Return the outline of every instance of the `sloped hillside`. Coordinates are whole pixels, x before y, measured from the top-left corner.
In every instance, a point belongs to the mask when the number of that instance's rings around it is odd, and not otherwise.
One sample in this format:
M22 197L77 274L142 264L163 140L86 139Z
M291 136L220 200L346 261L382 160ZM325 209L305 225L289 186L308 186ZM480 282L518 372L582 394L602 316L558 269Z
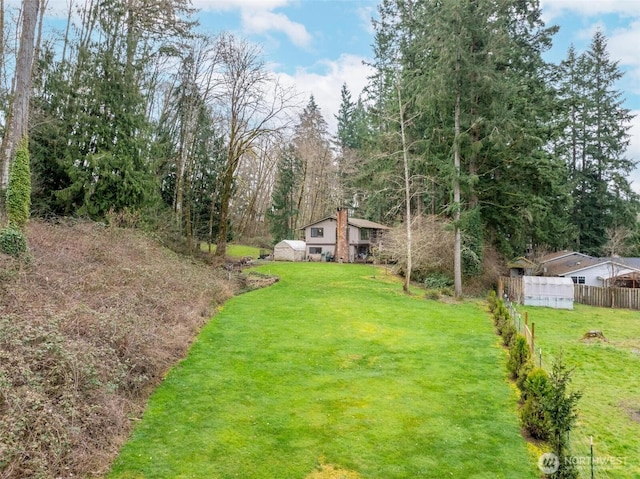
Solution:
M133 231L107 227L92 223L56 224L32 222L28 229L30 259L26 265L4 256L0 260L0 478L41 477L89 477L103 473L141 411L147 396L170 366L184 355L194 336L220 303L235 293L237 286L229 282L228 276L211 267L179 256L146 237Z

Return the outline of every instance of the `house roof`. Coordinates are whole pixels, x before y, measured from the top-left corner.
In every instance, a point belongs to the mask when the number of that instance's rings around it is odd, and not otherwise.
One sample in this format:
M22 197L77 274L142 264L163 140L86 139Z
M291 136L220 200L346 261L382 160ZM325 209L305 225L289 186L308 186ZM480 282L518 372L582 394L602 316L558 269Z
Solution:
M390 228L384 225L371 221L365 219L353 218L348 218L348 223L359 228L382 229L388 230Z
M570 250L564 250L548 254L539 259L539 264L543 265L547 263L563 260L569 257L573 257L577 259L574 261L579 261L579 258L592 258L585 254L577 252Z
M366 219L354 218L348 217L348 224L355 227L360 228L381 229L386 230L390 229L390 228L382 224L367 220ZM323 222L329 219L337 221L337 217L334 215L330 215L315 221L311 223L304 225L298 229L306 229L306 228Z
M620 263L631 268L640 270L640 257L612 257L610 258L606 258L619 263Z
M604 264L612 266L612 273L614 273L616 269L620 271L634 270L640 272L640 268L633 267L625 264L619 261L614 261L608 258L591 258L589 257L576 261L575 257L567 257L565 261L558 261L551 263L545 265L547 275L554 276L563 276L578 273L591 268ZM608 275L612 276L613 274Z

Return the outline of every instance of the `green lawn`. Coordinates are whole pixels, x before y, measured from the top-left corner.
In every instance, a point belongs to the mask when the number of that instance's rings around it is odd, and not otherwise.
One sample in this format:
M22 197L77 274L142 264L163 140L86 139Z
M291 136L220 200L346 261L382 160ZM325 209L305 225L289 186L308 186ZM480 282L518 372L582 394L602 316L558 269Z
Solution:
M474 301L451 305L403 295L399 283L373 266L324 263L270 263L259 270L282 277L276 285L233 298L205 327L185 360L175 367L153 395L144 416L113 466L110 478L225 478L304 479L325 464L341 468L343 474L312 476L376 479L441 478L539 478L533 455L519 433L515 392L505 380L505 352L499 347L489 315Z
M229 257L240 258L250 256L256 260L259 256L260 252L260 248L251 246L234 244L227 244L227 254ZM202 251L208 251L209 247L207 243L201 243L200 247ZM216 248L216 245L212 245L212 252L215 252Z
M557 310L546 308L520 308L529 312L529 321L535 323L536 347L542 348L543 363L549 369L553 359L562 349L566 364L575 367L574 386L585 394L579 404L580 422L572 434L573 452L581 462L589 453L589 437L593 436L595 453L600 463L596 463L596 478L614 478L627 479L640 477L640 386L637 381L640 376L640 312L592 307L576 304L573 311ZM609 342L595 341L581 341L582 336L589 330L601 330ZM580 470L584 478L591 477L589 464L582 464Z

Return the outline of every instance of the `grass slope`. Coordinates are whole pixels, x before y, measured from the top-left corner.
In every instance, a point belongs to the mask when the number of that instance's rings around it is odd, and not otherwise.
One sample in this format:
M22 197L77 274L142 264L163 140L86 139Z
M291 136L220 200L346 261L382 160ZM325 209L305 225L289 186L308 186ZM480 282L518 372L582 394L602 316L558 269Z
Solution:
M400 285L372 266L307 263L266 265L260 270L282 276L277 285L231 299L203 330L186 360L174 368L153 396L141 423L113 466L110 478L288 478L323 477L323 471L343 471L342 476L327 473L326 477L401 478L537 478L536 469L518 430L515 397L505 380L504 353L498 346L488 315L472 302L450 305L402 295Z
M544 367L550 368L553 359L562 351L567 364L575 367L573 382L575 388L584 392L579 404L579 423L572 433L573 453L576 457L582 477L590 477L590 468L588 460L590 437L593 436L596 459L596 477L627 479L640 477L640 460L638 456L640 449L640 390L637 379L640 375L640 311L599 308L576 304L574 311L558 310L547 308L522 308L529 313L529 320L535 323L537 349L542 347ZM608 341L582 341L583 334L590 330L601 330Z

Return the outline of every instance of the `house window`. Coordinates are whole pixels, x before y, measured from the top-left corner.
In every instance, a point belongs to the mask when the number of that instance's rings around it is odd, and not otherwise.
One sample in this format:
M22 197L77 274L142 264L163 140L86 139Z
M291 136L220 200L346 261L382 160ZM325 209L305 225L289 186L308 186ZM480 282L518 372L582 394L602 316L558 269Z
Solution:
M311 237L320 238L322 238L324 235L324 228L316 228L312 227L311 230Z
M309 254L321 254L322 252L322 247L309 247Z
M585 277L583 276L572 276L571 278L575 285L576 284L585 284Z
M369 240L370 238L370 230L367 228L362 228L360 231L360 239L363 240Z

